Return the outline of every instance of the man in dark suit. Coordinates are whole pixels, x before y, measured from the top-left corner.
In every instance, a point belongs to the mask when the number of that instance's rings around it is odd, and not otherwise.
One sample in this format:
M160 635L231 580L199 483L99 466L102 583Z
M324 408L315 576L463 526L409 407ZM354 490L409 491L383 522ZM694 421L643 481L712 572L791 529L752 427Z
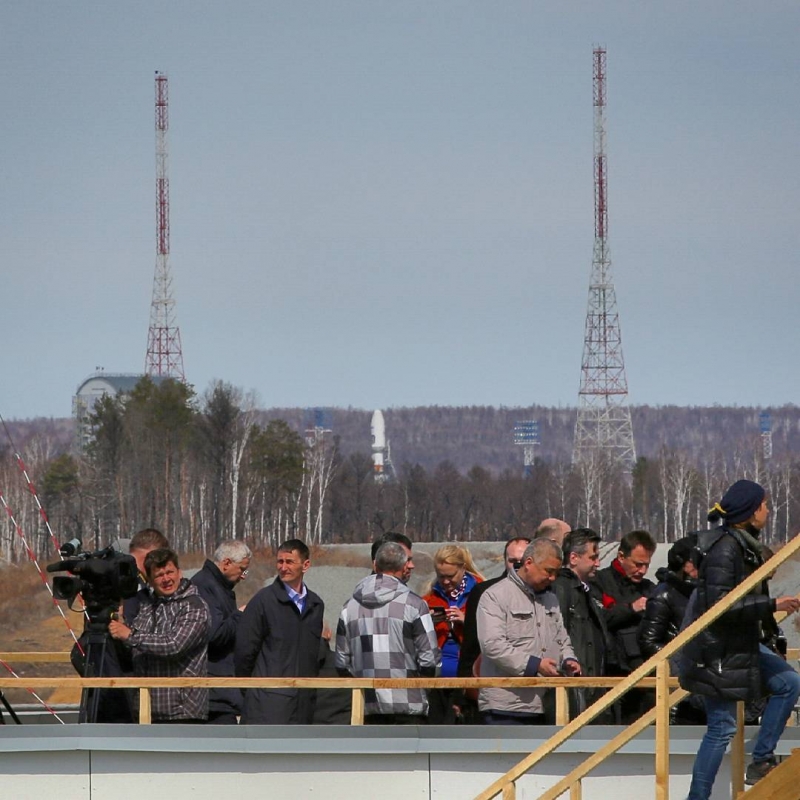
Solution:
M233 540L222 543L215 552L212 560L206 560L202 568L191 580L208 606L211 614L211 628L208 646L208 675L216 677L234 677L234 653L237 629L245 606L238 608L234 587L246 577L252 556L250 549L241 541ZM241 689L212 688L210 692L208 722L212 724L237 724L237 718L242 712L242 693Z
M304 577L311 565L309 548L299 539L291 539L280 545L276 556L277 576L274 582L262 589L251 599L243 613L237 632L234 657L236 677L317 677L320 669L320 642L323 625L324 604L321 598L304 584ZM315 706L315 694L312 689L246 689L241 724L312 724Z

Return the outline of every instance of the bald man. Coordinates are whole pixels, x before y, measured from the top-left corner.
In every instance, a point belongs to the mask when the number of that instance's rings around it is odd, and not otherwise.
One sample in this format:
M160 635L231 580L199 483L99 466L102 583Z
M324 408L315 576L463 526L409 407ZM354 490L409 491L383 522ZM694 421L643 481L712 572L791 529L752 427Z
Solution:
M534 533L533 539L548 539L555 542L562 547L565 536L571 531L571 526L564 521L556 518L545 518L540 524Z

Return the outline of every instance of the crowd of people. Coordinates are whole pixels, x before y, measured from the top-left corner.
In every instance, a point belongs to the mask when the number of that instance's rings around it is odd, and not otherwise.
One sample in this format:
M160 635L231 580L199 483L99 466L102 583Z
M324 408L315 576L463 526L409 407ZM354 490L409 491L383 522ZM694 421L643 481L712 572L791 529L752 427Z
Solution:
M487 580L476 568L466 546L444 545L434 555L435 579L422 597L407 586L414 567L412 540L400 533L386 533L372 545L372 573L364 576L341 611L335 635L323 625L324 601L305 584L311 562L308 547L296 538L282 543L276 553L277 577L240 608L233 589L247 574L253 554L241 541L224 542L190 581L183 577L176 554L157 530L137 532L129 545L140 572L141 589L107 626L113 642L105 673L155 677L316 677L323 673L356 678L623 676L630 674L762 564L767 553L757 538L769 515L764 489L751 481L737 481L708 516L720 526L673 543L655 584L646 577L657 545L647 531L631 531L622 537L611 565L600 569L600 535L548 518L529 537L517 536L505 543L501 573ZM771 598L765 581L692 641L672 663L691 696L674 710L673 722L708 725L692 778L691 800L707 799L723 754L735 728L735 701L758 703L762 724L746 779L753 784L775 765L774 749L800 692L800 677L778 652L774 611L794 612L800 607L797 597ZM307 690L289 686L265 689L164 688L152 690L152 718L155 723L294 724L349 721L349 691ZM399 688L365 691L365 724L440 724L535 725L555 722L552 689L495 687L470 690ZM629 724L654 705L653 690L630 690L596 721ZM103 689L97 721L135 721L135 693ZM604 689L570 689L570 706L574 715L593 703Z

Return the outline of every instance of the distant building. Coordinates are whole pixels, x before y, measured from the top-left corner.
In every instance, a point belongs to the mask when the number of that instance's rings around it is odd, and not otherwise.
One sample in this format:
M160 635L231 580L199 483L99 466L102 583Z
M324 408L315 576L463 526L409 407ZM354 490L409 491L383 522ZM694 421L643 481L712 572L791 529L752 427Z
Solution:
M73 415L76 421L76 449L82 452L91 441L91 429L89 419L98 400L106 395L113 396L130 393L136 385L145 375L139 374L130 374L108 373L101 370L86 378L79 386L73 399ZM161 379L157 377L150 377L155 383L159 383Z

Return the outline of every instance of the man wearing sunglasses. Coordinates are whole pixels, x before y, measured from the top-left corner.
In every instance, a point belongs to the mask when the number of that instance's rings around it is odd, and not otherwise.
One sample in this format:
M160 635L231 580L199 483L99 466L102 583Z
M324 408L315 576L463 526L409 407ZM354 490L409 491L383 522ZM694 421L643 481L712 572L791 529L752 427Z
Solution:
M473 677L473 664L480 654L480 646L478 642L477 625L477 614L478 604L483 592L507 576L511 570L518 570L522 565L522 558L526 548L531 540L526 537L515 537L506 541L503 558L503 571L499 576L477 584L470 592L465 609L464 628L457 672L457 677Z

